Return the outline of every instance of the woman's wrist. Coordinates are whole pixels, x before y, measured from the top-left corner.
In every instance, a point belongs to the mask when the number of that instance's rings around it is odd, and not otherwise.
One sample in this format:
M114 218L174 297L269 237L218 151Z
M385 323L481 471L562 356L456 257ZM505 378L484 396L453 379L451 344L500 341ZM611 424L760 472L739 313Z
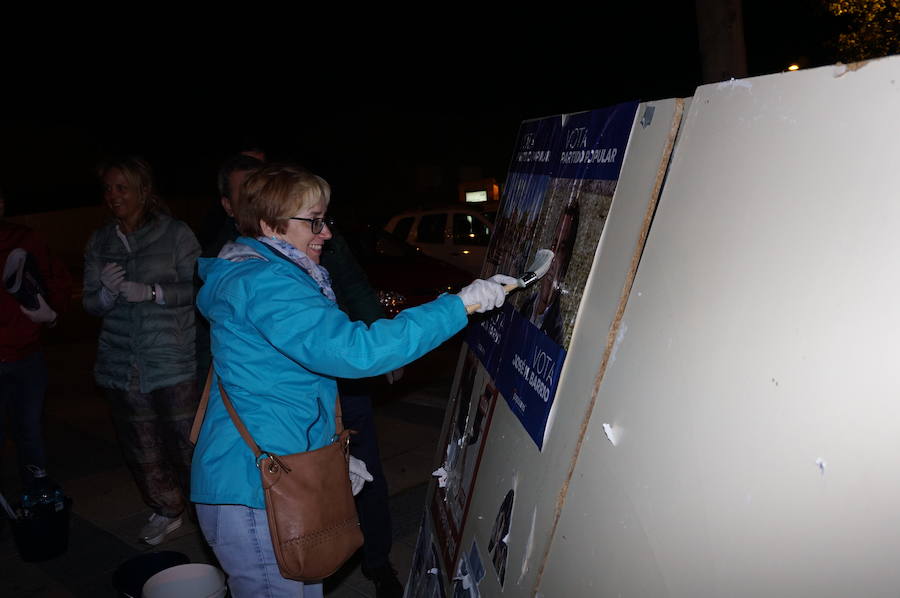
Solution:
M162 286L158 283L153 283L150 285L151 289L151 301L157 304L162 306L166 305L166 299L164 291Z

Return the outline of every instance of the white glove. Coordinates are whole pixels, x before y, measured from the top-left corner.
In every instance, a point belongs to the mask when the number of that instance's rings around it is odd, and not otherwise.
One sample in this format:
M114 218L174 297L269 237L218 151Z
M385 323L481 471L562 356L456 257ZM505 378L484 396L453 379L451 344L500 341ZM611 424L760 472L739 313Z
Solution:
M385 374L385 379L386 377L388 383L392 384L399 381L402 377L404 373L404 368L402 367Z
M503 305L506 293L502 285L516 284L518 279L498 273L487 280L477 279L457 293L466 307L474 305L478 305L475 311L482 313Z
M127 281L123 281L120 287L120 291L127 301L132 302L139 302L152 300L152 288L149 284Z
M38 309L34 310L27 310L24 306L20 306L21 311L34 323L48 323L52 324L57 319L57 313L48 305L40 294L38 294L37 298L39 305Z
M486 280L502 285L514 285L518 286L518 279L514 277L502 274L495 274Z
M102 285L114 296L119 294L121 285L125 276L125 270L119 264L110 262L106 264L103 268L100 274L100 280Z
M364 462L350 455L349 458L349 476L351 484L352 493L355 497L362 489L365 482L370 482L374 479L372 475L368 470Z

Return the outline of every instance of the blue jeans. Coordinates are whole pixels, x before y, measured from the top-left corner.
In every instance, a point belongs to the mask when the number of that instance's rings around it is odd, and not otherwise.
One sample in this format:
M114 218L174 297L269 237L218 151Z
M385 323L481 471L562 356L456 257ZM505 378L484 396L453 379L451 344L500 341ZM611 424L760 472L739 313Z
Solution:
M198 522L205 538L228 576L228 585L233 598L323 598L322 583L308 584L283 578L279 572L269 531L265 510L238 505L218 505L196 504Z
M4 431L3 412L8 413L11 431L16 444L20 474L24 485L28 486L33 480L31 473L27 470L26 465L33 465L45 470L47 466L42 434L41 420L45 396L48 384L48 373L46 364L42 353L37 352L20 361L10 362L0 362L0 449L4 443Z

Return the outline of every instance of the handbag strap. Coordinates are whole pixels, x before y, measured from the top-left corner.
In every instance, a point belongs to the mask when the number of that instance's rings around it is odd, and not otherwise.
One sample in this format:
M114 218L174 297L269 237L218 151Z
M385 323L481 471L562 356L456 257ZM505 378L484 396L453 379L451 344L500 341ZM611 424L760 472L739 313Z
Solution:
M257 459L261 456L262 452L254 440L237 414L222 384L221 379L217 379L218 388L224 404L234 424L245 442L253 452Z
M335 421L336 433L339 437L344 429L343 425L342 416L342 412L339 392L336 396L335 413Z
M196 445L205 415L207 409L213 374L213 366L210 365L204 387L191 429L190 436L190 440L193 445Z

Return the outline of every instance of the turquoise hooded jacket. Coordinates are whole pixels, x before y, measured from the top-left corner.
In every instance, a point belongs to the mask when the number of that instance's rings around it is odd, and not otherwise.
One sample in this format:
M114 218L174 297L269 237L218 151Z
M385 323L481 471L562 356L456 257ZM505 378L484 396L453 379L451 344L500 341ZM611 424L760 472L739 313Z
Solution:
M427 304L400 312L394 319L381 319L369 325L352 321L322 293L313 279L302 269L254 239L242 238L224 248L218 259L199 259L199 272L205 283L197 298L197 306L210 323L214 367L244 424L261 449L276 454L288 454L321 448L331 440L335 430L334 413L337 390L335 377L356 378L383 374L407 364L441 344L465 326L468 318L462 302L456 295L444 295ZM235 504L264 509L262 489L253 454L233 425L214 381L207 410L193 458L191 501L206 504Z

